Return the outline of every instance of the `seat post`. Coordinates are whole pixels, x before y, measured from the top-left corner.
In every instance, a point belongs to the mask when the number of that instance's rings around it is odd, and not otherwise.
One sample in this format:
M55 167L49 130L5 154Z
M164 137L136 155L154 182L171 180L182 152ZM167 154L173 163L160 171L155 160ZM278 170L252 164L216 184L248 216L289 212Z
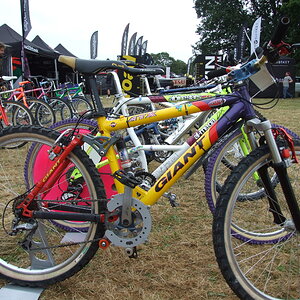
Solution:
M98 91L96 83L96 79L95 75L90 75L86 76L86 81L88 84L90 89L92 100L94 104L96 111L94 115L95 117L106 116L106 112L105 111L98 93Z

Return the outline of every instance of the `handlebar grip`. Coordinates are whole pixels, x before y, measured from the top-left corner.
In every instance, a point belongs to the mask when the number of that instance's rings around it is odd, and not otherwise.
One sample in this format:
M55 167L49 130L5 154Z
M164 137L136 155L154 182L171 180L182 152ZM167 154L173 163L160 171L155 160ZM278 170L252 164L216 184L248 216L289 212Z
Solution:
M228 71L226 68L222 68L220 69L214 70L207 73L206 75L208 79L210 79L221 76L225 75L229 72Z
M282 17L270 41L271 41L271 44L276 45L280 43L284 37L286 33L290 23L290 19L287 17Z

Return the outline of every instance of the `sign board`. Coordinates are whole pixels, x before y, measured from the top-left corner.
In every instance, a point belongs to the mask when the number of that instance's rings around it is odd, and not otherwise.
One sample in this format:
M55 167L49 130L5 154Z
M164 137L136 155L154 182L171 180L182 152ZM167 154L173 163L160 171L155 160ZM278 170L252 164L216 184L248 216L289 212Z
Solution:
M199 55L195 58L194 62L195 66L195 73L196 80L201 80L208 72L216 69L217 67L217 65L221 65L223 61L223 59L222 55L215 55L211 54L213 55Z

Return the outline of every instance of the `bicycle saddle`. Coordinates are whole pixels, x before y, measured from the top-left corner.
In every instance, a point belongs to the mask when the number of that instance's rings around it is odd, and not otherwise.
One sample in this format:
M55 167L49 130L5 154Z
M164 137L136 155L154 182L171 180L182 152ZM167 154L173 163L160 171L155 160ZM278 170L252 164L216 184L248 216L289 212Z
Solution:
M2 78L4 81L8 81L13 80L18 78L15 76L2 76Z
M141 75L141 74L150 75L155 75L162 74L165 72L160 68L133 68L129 67L124 63L122 61L108 60L83 59L80 59L73 57L60 55L58 61L67 65L80 73L94 75L107 70L122 70L132 74Z

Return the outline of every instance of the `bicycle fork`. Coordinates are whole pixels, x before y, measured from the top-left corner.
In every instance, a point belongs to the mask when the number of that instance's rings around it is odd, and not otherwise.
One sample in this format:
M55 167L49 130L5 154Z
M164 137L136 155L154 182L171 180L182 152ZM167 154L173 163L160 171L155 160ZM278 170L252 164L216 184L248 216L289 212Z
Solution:
M300 231L300 212L296 197L287 172L289 154L285 156L281 154L272 131L270 120L262 121L258 119L252 119L247 122L247 126L253 127L262 132L263 130L266 141L271 153L273 166L281 186L294 223L294 226L299 233ZM267 170L267 166L261 168L257 171L265 188L269 202L270 210L273 214L274 219L274 223L282 225L287 221L283 214L280 207L277 196ZM292 152L293 159L298 163L295 153L292 139L285 135L284 137L288 142ZM250 143L253 149L257 146L253 135L250 132L249 137Z

